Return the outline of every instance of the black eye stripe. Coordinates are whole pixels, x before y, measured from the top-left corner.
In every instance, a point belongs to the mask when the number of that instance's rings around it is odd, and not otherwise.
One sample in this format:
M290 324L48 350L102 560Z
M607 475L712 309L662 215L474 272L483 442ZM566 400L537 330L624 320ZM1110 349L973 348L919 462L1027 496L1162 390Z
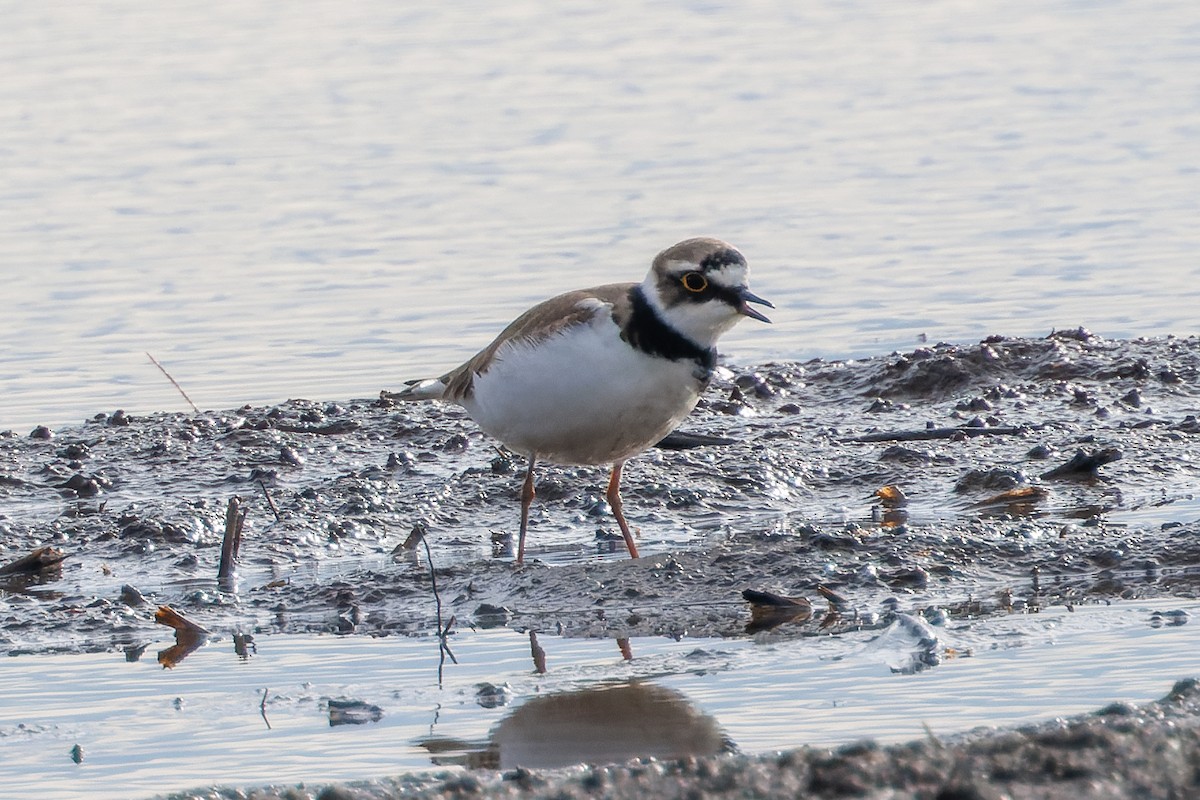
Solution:
M710 280L706 282L705 288L699 291L693 291L686 286L688 276L698 274L692 272L680 277L680 283L684 284L681 294L683 299L694 302L706 302L711 300L718 299L735 307L739 306L742 302L741 289L724 286Z
M739 290L728 287L714 287L710 282L710 287L713 287L712 295L735 307L741 304L742 298Z

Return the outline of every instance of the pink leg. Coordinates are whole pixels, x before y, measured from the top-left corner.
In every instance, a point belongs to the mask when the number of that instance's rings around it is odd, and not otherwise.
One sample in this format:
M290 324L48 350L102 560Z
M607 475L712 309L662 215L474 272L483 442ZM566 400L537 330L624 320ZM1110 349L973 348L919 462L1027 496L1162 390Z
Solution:
M639 554L623 512L623 507L620 495L619 486L623 464L625 462L618 462L613 466L606 496L615 518L621 530L631 558L638 558Z
M518 552L516 560L517 565L523 564L523 559L530 507L535 496L534 483L534 471L536 463L536 454L530 453L526 477L522 487L521 498L521 513Z

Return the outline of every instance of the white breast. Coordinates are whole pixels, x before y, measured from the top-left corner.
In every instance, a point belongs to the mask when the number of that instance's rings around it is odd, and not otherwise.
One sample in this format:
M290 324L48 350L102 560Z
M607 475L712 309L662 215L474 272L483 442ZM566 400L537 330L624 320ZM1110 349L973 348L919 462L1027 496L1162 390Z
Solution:
M695 375L696 364L688 360L674 361L645 354L624 342L609 314L598 314L590 323L574 326L537 343L515 342L501 347L494 362L474 380L473 394L462 404L482 429L516 451L558 463L579 464L604 464L622 461L652 445L676 427L693 408L703 387Z

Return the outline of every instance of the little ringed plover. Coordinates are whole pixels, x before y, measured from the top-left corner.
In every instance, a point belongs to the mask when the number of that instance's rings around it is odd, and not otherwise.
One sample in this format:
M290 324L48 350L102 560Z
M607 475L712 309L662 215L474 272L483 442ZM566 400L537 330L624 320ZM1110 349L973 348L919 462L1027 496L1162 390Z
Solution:
M642 283L618 283L567 292L534 306L509 324L491 343L465 363L437 379L411 381L395 398L405 400L435 399L459 404L484 431L529 459L521 496L520 532L516 563L523 563L530 506L535 495L534 472L538 459L561 464L612 465L606 497L632 558L639 555L622 508L619 486L624 462L664 438L693 410L716 365L715 341L743 317L771 321L749 304L773 306L747 288L748 265L740 251L716 238L692 238L659 252Z

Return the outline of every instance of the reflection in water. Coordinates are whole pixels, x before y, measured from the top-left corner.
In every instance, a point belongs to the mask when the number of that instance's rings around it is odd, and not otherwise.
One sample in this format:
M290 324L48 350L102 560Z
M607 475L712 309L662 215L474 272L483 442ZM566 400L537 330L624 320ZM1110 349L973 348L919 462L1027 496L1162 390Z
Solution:
M1049 492L1041 486L1023 485L999 493L974 503L971 507L978 510L982 516L994 516L1009 515L1023 517L1038 517L1042 512L1039 506L1049 498Z
M475 768L553 768L582 763L620 763L636 757L672 758L710 755L734 749L713 718L701 712L680 692L650 683L632 682L602 685L588 689L536 697L521 705L495 727L486 743L476 743L433 737L417 742L432 754L434 764L458 764Z
M885 528L894 528L907 523L909 516L907 508L908 498L900 487L894 484L889 484L876 491L874 496L881 502L872 508L872 519Z
M139 661L147 648L149 644L131 644L124 647L124 652L125 658L128 663L135 663Z
M204 644L207 640L209 634L196 632L184 629L176 629L175 634L176 644L158 652L157 657L158 662L166 669L172 669L180 663L189 655Z
M17 574L0 577L0 592L25 595L45 600L58 600L64 597L63 593L55 590L39 588L45 585L58 581L62 575L62 567L57 565L37 572Z
M41 590L35 588L58 580L63 576L61 563L67 556L61 549L50 547L41 547L20 558L0 566L0 591L16 594L25 594L46 599L59 599L63 596L60 592Z
M532 660L535 674L545 674L547 670L546 652L539 642L537 632L530 629L528 633ZM616 638L616 643L623 660L632 662L633 656L632 647L628 638Z
M383 716L383 711L379 706L358 700L329 699L327 703L329 723L330 728L342 725L360 725L379 721ZM265 710L264 709L263 717L266 721ZM263 708L265 709L265 699L264 695Z
M547 669L546 664L546 655L545 651L538 642L537 632L530 630L528 635L530 643L531 655L534 665L534 671L539 674L545 674Z
M186 657L204 644L210 635L209 631L168 606L160 606L155 615L155 622L171 627L175 630L176 644L159 652L157 658L158 662L166 669L173 668L183 661Z
M629 639L623 637L616 640L619 649L624 661L632 661L633 657L632 648Z
M914 674L942 664L941 644L937 633L927 621L918 615L899 613L888 627L869 643L867 650L881 658L893 673L904 674Z
M252 634L247 634L242 632L238 632L233 635L234 649L235 653L241 660L246 661L253 655L257 654L257 647Z
M794 598L746 588L741 595L751 606L751 621L745 626L746 633L755 633L772 629L786 623L808 621L812 616L812 605L806 598L798 597Z
M794 639L635 639L636 660L626 664L610 641L539 636L551 662L546 676L530 670L528 635L510 630L460 630L456 643L462 664L447 672L445 687L432 680L438 657L428 637L256 636L259 654L244 663L226 643L200 648L175 670L162 670L152 656L163 645L151 642L139 666L113 651L0 658L0 797L78 798L146 797L211 781L216 763L221 781L243 785L320 780L348 781L376 775L431 769L430 762L488 767L514 763L548 737L570 744L557 719L573 717L575 741L622 739L647 755L680 751L666 746L681 731L719 747L715 723L747 753L760 753L807 744L832 747L869 736L884 744L926 737L923 722L938 736L979 726L1016 725L1092 710L1117 700L1140 702L1162 695L1177 678L1195 674L1200 637L1200 602L1140 599L1132 602L1047 607L1039 613L959 615L951 628L932 627L955 651L939 648L946 663L913 679L892 674L886 664L902 664L932 636L918 624L898 627L881 640L882 621L863 622L832 636L816 636L816 617ZM663 727L632 733L593 719L587 709L573 706L552 715L541 705L584 685L608 686L594 691L626 723ZM330 727L324 697L376 701L384 714L379 723ZM602 750L558 755L563 760L626 757ZM603 681L616 675L651 682L631 688ZM83 770L67 759L74 742L84 751ZM620 703L621 694L641 691L643 703ZM844 607L843 599L827 588L819 596ZM432 726L444 738L427 741ZM130 656L143 645L128 643Z

